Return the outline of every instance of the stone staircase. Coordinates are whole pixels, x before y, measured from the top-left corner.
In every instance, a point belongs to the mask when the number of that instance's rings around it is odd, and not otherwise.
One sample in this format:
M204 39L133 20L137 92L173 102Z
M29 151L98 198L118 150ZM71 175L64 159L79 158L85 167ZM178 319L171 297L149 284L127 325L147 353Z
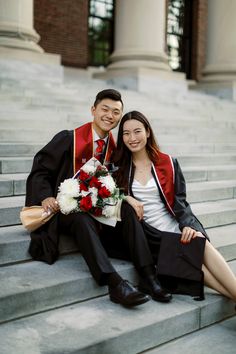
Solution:
M24 204L25 182L32 163L32 156L59 130L72 128L90 120L89 109L97 92L107 87L105 82L92 79L84 73L76 79L65 80L56 84L44 81L5 78L0 79L0 277L1 281L0 294L0 341L2 354L78 353L119 354L132 354L147 351L151 353L168 353L165 346L170 346L170 352L175 352L171 341L178 340L182 343L188 341L188 337L211 331L211 327L204 329L235 314L235 303L206 288L206 300L198 302L187 296L175 296L170 304L162 304L151 301L144 305L131 309L126 309L109 301L106 287L98 287L91 277L86 265L71 239L63 235L60 246L61 258L52 266L31 260L27 252L30 237L20 224L19 211ZM187 181L188 197L194 211L206 227L212 242L225 257L236 275L236 144L235 140L236 126L236 104L197 93L171 90L169 93L160 91L154 94L143 94L122 89L126 111L134 109L142 111L150 119L162 150L178 157ZM125 261L113 260L115 266L122 276L136 282L137 276L131 264Z

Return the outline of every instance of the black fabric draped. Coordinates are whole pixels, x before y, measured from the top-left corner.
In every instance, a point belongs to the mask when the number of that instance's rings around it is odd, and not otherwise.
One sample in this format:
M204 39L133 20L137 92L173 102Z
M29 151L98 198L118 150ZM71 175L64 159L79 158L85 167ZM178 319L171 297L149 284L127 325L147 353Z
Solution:
M56 197L60 183L65 179L73 176L73 131L68 131L64 130L59 133L44 147L35 155L31 171L27 179L26 188L26 199L25 204L26 206L41 205L42 200L48 197ZM54 263L58 257L58 245L59 241L58 230L58 215L55 215L49 222L39 229L31 233L31 240L29 250L30 255L36 260L44 261L50 264Z

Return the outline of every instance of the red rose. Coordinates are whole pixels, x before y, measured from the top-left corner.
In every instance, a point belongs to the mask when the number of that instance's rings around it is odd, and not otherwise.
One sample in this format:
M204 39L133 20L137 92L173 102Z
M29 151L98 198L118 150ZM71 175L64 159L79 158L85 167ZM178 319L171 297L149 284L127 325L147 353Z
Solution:
M94 176L93 176L90 181L89 184L90 187L94 187L98 189L99 188L101 187L101 182Z
M79 175L79 179L82 181L84 181L90 178L90 175L89 174L85 172L81 169Z
M102 214L102 209L97 207L96 206L93 210L93 215L96 216L101 216Z
M102 187L98 190L98 195L102 198L106 198L111 196L111 194L109 190L104 186Z
M81 184L80 182L80 191L88 191L88 188L86 184L82 182Z
M85 196L87 197L83 197L80 202L80 209L85 212L88 212L92 207L92 201L90 196Z

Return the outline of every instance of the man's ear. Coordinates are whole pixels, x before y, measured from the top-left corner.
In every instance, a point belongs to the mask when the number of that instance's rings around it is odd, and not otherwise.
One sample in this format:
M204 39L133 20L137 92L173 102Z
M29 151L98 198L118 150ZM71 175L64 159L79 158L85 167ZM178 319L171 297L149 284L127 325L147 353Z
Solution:
M91 108L91 112L92 116L94 116L95 108L93 105Z

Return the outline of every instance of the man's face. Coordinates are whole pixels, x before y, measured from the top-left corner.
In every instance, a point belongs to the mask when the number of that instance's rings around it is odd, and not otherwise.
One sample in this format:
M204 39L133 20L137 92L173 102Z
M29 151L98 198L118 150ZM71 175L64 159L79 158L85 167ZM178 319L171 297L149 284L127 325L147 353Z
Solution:
M122 103L119 101L115 101L111 99L107 98L108 99L103 99L100 103L99 102L95 108L94 105L91 109L91 113L92 113L94 119L93 122L93 127L99 136L102 138L106 136L110 130L114 129L118 124L121 118L122 114Z

